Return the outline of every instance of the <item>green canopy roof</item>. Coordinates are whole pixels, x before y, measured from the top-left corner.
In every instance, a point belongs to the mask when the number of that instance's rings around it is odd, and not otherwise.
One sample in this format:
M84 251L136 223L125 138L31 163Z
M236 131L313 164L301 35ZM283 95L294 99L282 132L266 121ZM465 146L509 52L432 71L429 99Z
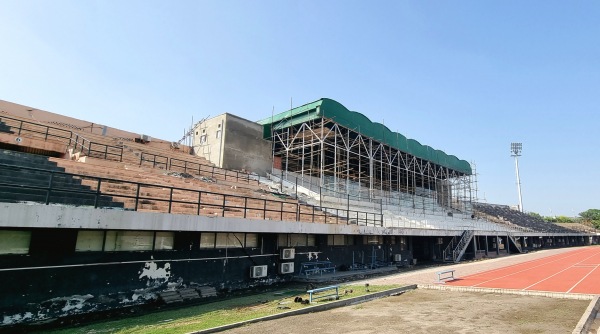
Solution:
M347 128L355 130L363 135L400 150L420 158L463 173L470 175L472 174L471 165L466 161L460 160L455 156L447 154L440 150L436 150L413 139L408 139L400 133L394 132L381 123L373 122L361 113L349 110L337 101L326 98L321 99L259 121L257 122L263 126L264 136L265 139L270 139L271 131L285 128L323 117L329 119Z

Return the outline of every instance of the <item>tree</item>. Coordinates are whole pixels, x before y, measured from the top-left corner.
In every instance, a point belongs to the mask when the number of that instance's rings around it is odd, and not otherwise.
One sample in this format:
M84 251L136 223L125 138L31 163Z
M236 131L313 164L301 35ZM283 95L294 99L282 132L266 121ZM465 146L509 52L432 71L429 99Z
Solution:
M534 212L528 212L528 214L532 217L542 219L544 218L538 213Z
M589 209L579 214L583 219L590 221L600 221L600 210L598 209Z
M583 220L592 224L595 228L600 229L600 210L598 209L589 209L579 214L582 218Z
M559 223L574 223L575 221L575 219L570 217L564 216L557 216L556 218L556 222Z

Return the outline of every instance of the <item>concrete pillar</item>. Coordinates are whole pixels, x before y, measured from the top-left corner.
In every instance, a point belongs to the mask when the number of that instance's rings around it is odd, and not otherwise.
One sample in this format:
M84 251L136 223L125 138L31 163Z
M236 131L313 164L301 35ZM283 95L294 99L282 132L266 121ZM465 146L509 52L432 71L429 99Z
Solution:
M489 252L488 241L488 236L486 235L484 236L485 246L485 253L486 257L489 255L488 250Z
M499 254L499 242L500 240L498 235L495 236L496 240L496 252L498 256Z

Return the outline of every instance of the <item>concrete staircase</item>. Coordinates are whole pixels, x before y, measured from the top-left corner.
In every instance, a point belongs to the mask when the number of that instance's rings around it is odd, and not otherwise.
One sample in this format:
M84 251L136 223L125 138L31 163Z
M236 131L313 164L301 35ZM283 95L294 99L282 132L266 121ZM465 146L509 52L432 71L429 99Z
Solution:
M57 164L50 161L49 157L7 150L0 150L0 202L27 202L50 203L79 206L88 206L118 208L123 208L123 203L113 201L111 196L96 196L91 187L82 184L82 180L67 174L63 174L64 169L57 166ZM52 192L47 191L51 186Z

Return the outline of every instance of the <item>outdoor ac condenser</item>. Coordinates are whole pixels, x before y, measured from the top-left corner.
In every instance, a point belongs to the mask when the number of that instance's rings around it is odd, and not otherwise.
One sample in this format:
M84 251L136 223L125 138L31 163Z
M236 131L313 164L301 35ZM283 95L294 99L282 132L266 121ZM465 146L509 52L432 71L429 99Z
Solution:
M280 266L280 273L283 274L287 274L294 273L294 262L288 262L284 263L281 263Z
M250 271L251 278L257 278L266 277L267 275L267 265L264 265L260 266L252 266L251 269L251 273Z

